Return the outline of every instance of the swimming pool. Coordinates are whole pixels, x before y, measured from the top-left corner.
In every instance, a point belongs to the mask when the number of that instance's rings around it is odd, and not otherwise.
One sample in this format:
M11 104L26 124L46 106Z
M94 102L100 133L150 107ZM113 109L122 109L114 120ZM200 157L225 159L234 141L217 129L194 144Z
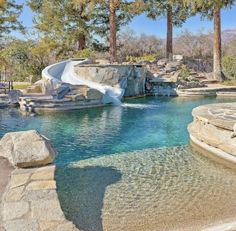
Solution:
M196 153L187 146L189 141L187 129L187 125L192 121L191 111L196 106L209 103L234 101L229 99L203 98L185 98L150 97L128 100L120 107L106 107L59 113L34 117L22 117L16 109L0 110L0 136L9 131L36 129L50 139L58 152L56 161L57 169L56 175L58 188L58 193L62 207L68 219L72 220L78 227L85 231L140 230L197 230L208 225L232 220L236 218L236 173L207 159Z
M0 136L7 132L21 130L36 129L50 139L57 150L59 154L56 160L56 165L66 165L72 162L93 157L148 148L168 147L188 144L189 139L187 130L187 126L192 120L191 112L193 108L199 105L218 102L226 102L222 99L210 98L179 98L157 97L149 97L147 98L133 99L126 102L120 107L104 107L87 109L46 115L33 117L25 117L20 114L17 109L0 109Z

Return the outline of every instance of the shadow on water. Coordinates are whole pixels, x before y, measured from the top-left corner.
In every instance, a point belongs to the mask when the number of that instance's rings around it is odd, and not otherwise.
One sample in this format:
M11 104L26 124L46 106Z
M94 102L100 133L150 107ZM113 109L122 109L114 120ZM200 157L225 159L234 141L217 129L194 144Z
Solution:
M106 187L119 181L122 175L119 171L112 167L90 166L86 166L88 167L80 168L58 167L56 173L57 191L60 203L63 211L67 219L72 221L76 226L78 228L84 231L103 231L102 216L103 201L106 189Z

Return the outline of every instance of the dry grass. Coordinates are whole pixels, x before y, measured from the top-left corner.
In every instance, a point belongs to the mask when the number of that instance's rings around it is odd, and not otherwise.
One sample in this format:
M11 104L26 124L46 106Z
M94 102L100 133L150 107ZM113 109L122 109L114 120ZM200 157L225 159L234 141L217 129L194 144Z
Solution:
M21 90L25 89L30 86L30 83L28 82L14 82L13 85L14 89L17 90Z
M228 80L226 81L225 81L221 84L228 86L236 86L236 80Z

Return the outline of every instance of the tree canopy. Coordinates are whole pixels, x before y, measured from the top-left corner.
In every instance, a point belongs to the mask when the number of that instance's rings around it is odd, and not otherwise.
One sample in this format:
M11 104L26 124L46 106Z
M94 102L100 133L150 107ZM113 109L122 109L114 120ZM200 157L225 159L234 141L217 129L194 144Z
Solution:
M13 30L18 30L23 31L24 28L23 27L19 20L19 17L22 11L22 5L15 2L15 0L0 0L0 38L1 38L5 35L10 33Z

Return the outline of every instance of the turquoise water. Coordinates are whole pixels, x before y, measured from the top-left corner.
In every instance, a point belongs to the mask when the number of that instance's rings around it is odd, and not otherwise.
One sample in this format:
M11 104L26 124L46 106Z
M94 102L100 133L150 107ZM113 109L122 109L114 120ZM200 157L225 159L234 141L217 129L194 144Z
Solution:
M34 117L24 117L15 109L0 109L0 136L7 132L21 130L36 129L50 139L59 154L56 160L57 165L65 165L71 162L98 156L149 148L168 147L187 144L189 140L187 129L187 124L192 121L191 111L195 107L202 104L221 102L226 100L211 98L197 98L193 99L160 97L145 98L129 100L121 107L106 107L74 111Z
M138 99L128 100L120 107L106 107L51 114L33 117L25 117L20 114L17 109L0 109L0 136L3 136L6 132L22 130L35 129L50 139L58 153L55 163L57 164L56 178L58 195L63 210L67 218L72 221L82 231L130 231L201 230L211 225L216 225L236 220L236 172L226 168L198 154L188 146L189 140L187 126L192 120L191 112L194 107L204 104L220 102L232 102L232 99L200 98L184 98L150 97Z

